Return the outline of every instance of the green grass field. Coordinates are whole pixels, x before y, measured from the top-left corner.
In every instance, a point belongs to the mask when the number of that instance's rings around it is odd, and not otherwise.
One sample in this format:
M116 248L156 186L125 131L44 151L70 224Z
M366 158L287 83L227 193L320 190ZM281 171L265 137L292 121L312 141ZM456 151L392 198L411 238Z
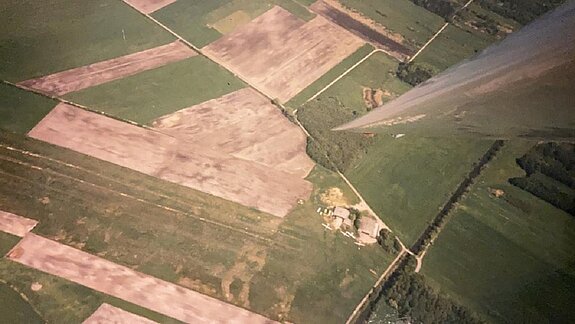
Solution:
M507 179L524 175L523 171L515 164L515 159L523 155L534 143L508 142L477 182L466 199L460 205L428 253L424 261L422 271L432 284L494 322L566 323L575 321L575 313L571 303L575 298L575 261L573 250L575 243L575 218L526 192L509 184ZM503 190L504 195L498 199L489 193L493 189Z
M348 69L374 50L373 46L369 44L365 44L360 48L326 73L307 87L284 105L292 109L297 109L302 105L310 98L338 77Z
M340 187L350 197L350 191L334 173L318 168L308 177L315 185L314 197L282 219L200 192L169 183L63 149L10 133L1 133L1 144L49 157L54 160L30 156L0 148L0 204L4 210L40 221L34 232L134 269L262 313L274 319L285 312L287 317L313 323L318 317L344 319L376 280L368 269L381 272L393 257L376 246L360 249L337 231L326 233L321 225L323 219L316 212L319 194L334 186ZM286 298L290 301L287 310L268 304L274 298ZM342 305L334 314L323 314L322 308L329 304ZM319 282L330 297L322 299L313 294ZM249 292L249 300L237 292L245 289ZM232 296L226 298L225 289L228 285ZM56 161L63 161L77 166L72 168ZM43 171L34 170L30 165L41 167ZM80 303L89 308L87 301ZM320 275L316 269L323 269Z
M384 100L388 100L409 90L410 86L400 81L394 74L398 63L383 53L377 53L364 62L317 98L301 107L298 114L300 120L312 135L319 143L320 148L314 151L315 144L309 149L310 154L319 156L320 163L322 154L326 154L348 177L361 193L374 210L406 244L414 243L467 173L488 148L491 142L468 139L428 139L409 136L396 140L386 134L380 134L373 138L368 138L360 134L345 132L333 132L331 129L366 113L367 109L362 96L362 87L379 88L387 91L391 96Z
M349 8L357 11L394 32L403 35L412 49L417 49L428 41L441 27L444 23L444 19L415 4L409 0L341 0L342 4Z
M159 117L226 94L245 87L244 83L233 76L233 74L202 56L198 55L182 61L166 65L128 77L66 95L67 99L107 113L120 118L144 124L148 123Z
M57 102L35 94L21 90L0 82L0 128L21 134L25 134L33 128L57 103Z
M0 20L4 23L0 32L0 79L16 82L120 56L161 45L174 40L172 36L120 1L112 0L96 0L85 2L66 0L48 1L9 1L10 5L4 3L0 12Z
M402 82L394 76L398 62L383 53L376 53L344 77L334 84L317 98L300 107L298 111L298 117L302 123L321 146L318 153L311 152L308 146L308 151L317 161L326 153L341 171L345 170L355 161L359 161L365 152L365 148L373 141L358 134L334 132L331 129L366 113L367 108L363 99L363 91L364 87L385 90L389 93L381 99L386 101L408 90L410 86ZM303 92L309 92L306 88Z
M27 302L19 294L6 284L0 282L0 320L4 323L28 323L32 324L37 323L44 323L43 319L41 318L39 314L35 312L31 305Z
M415 60L415 62L430 64L440 70L444 70L453 65L465 59L473 56L491 44L495 39L479 33L473 33L469 31L461 29L450 24L427 48L425 48Z
M0 320L4 323L35 323L36 317L30 313L30 304L33 308L36 315L40 317L39 322L56 323L80 323L90 316L103 302L161 323L180 323L173 319L126 302L97 292L69 281L32 269L3 258L0 261L0 281L4 282L20 294L26 296L29 304L26 308L27 315L25 321L12 321L10 316L13 315L14 309L9 312L0 312ZM43 286L38 292L31 289L32 283L38 283Z
M487 150L492 142L488 141L460 138L423 138L409 135L396 140L389 137L382 138L369 148L364 158L350 168L346 174L374 210L405 244L413 244L429 224L473 166Z
M323 205L318 196L327 189L335 187L342 189L350 204L358 202L350 190L338 176L318 166L308 178L315 186L312 199L289 214L279 228L281 234L274 237L278 245L269 251L264 268L254 277L250 297L251 304L258 311L265 313L278 309L278 305L291 305L291 311L282 319L297 323L343 323L375 282L376 276L371 273L370 269L381 275L394 257L377 245L358 248L351 239L345 237L337 231L328 231L321 226L321 217L315 212L318 205ZM282 245L288 246L292 249L276 248ZM285 263L288 259L293 262L291 266Z
M208 1L180 0L153 13L153 17L157 19L197 47L202 47L207 45L223 35L213 26L219 21L226 18L235 12L240 11L251 19L255 18L271 8L276 4L305 20L311 19L314 15L308 11L304 6L292 0L214 0Z

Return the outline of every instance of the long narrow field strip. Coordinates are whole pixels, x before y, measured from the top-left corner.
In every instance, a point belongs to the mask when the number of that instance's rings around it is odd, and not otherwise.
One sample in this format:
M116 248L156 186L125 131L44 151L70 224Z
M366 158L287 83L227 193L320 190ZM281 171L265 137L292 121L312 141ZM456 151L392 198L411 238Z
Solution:
M275 6L264 14L207 46L203 48L203 53L215 61L237 74L271 98L276 98L282 102L286 102L364 44L362 40L344 29L319 16L308 22L302 20L280 7ZM254 65L254 58L258 63Z
M208 101L160 118L152 123L153 127L163 133L168 134L176 138L199 144L231 154L236 157L257 162L276 169L295 174L304 179L314 166L313 161L306 155L306 136L297 126L287 120L269 100L252 89L246 88L212 100Z
M151 324L158 323L153 321L132 313L123 310L105 303L104 303L89 317L82 324L93 324L116 323L122 323L145 324Z
M39 223L35 220L30 219L10 213L4 211L0 211L0 231L8 233L19 237L23 237L28 233Z
M281 217L285 216L296 204L299 199L307 199L312 188L310 183L291 174L272 169L260 164L233 157L225 153L210 149L202 145L183 141L162 133L132 125L110 118L61 103L30 132L29 136L138 171L150 175L208 193Z
M350 10L344 11L346 8L341 5L338 1L326 1L318 0L309 8L314 12L319 14L331 21L359 36L390 55L402 61L408 58L413 53L412 50L403 44L403 37L395 34L389 31L382 26L363 16Z
M262 316L199 293L135 271L129 268L114 263L34 234L27 234L9 254L8 258L14 261L30 267L74 282L95 290L124 300L188 323L213 323L217 322L236 323L272 323L272 321Z
M180 41L176 41L169 44L108 60L92 64L21 82L18 85L37 90L52 95L60 96L68 93L77 91L129 76L197 55L197 53Z
M177 0L123 0L127 3L141 12L145 14L149 14L175 2Z

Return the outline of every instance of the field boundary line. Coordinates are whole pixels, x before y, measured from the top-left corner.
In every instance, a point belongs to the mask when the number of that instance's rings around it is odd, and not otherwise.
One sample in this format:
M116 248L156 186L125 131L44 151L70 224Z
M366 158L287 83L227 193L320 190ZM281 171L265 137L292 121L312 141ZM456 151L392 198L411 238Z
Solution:
M435 35L424 44L408 61L407 63L411 63L425 48L429 45L447 28L450 23L448 20L435 34ZM454 16L460 11L468 7L474 0L469 0L465 5L458 9L453 13L453 17Z
M0 155L0 160L2 160L41 171L46 172L77 182L93 187L114 193L127 198L165 210L170 212L182 214L198 220L208 224L220 227L249 236L272 245L279 245L274 240L254 233L215 221L191 214L181 210L155 203L109 188L102 186L70 176L61 173L56 171L39 167L35 165L12 158ZM42 186L69 196L73 196L71 194L55 188L29 180L20 176L14 175L0 170L0 174L7 175L24 181Z
M332 85L336 83L345 76L352 71L358 66L374 54L378 52L381 52L386 53L384 50L380 49L374 49L364 57L349 68L323 88L316 93L311 97L304 102L306 103L312 101L324 92L329 89Z
M396 257L382 274L373 286L356 307L346 322L346 324L350 324L354 321L356 316L368 301L370 297L381 284L387 277L397 266L397 264L406 253L407 255L407 250L404 246L403 248Z

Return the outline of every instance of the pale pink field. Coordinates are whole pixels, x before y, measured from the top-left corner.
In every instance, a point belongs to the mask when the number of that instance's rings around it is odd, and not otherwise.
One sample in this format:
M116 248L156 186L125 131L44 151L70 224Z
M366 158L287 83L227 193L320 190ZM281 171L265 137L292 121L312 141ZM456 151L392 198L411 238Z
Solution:
M29 233L12 250L8 256L11 260L30 267L71 281L95 290L115 297L187 323L272 323L274 322L262 316L219 300L159 279L144 274L51 240Z
M170 135L176 138L203 145L212 149L228 153L236 157L257 162L272 168L294 174L304 179L314 166L314 162L306 155L306 137L302 130L282 115L278 108L273 105L268 99L250 88L246 88L226 95L176 112L162 117L153 122L153 127L159 131Z
M203 48L203 53L243 78L270 97L278 99L282 102L286 102L320 77L364 44L363 40L344 29L319 16L308 22L301 20L279 6L275 6L267 12L216 41Z
M158 323L143 317L131 313L105 303L104 303L89 317L82 324L122 324L126 323L135 324L153 324Z
M0 211L0 231L8 233L17 236L22 237L32 230L36 226L38 222L34 220L3 211Z
M129 76L188 58L198 54L181 42L176 41L169 44L120 57L64 71L34 79L27 80L19 83L22 86L40 91L47 94L59 96L91 87Z
M65 104L59 104L27 135L31 137L60 146L125 167L217 196L281 217L285 216L297 203L298 199L308 199L313 186L308 182L292 174L268 167L263 164L238 158L219 150L209 147L202 143L193 143L150 129L143 128Z
M175 2L177 0L123 0L139 11L145 14L149 14L162 8L170 4Z

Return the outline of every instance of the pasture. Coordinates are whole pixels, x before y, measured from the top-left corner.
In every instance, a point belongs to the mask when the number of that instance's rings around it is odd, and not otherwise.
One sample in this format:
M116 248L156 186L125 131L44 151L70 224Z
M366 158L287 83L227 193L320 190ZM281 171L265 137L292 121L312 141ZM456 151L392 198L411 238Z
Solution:
M314 183L313 198L299 206L282 221L278 218L207 194L163 181L96 159L31 139L3 132L0 150L0 203L6 211L38 220L35 233L138 271L249 309L275 319L283 318L313 322L320 317L344 319L377 279L368 269L381 273L393 257L376 246L358 249L349 239L336 232L326 232L321 225L323 219L315 213L319 199L317 195L332 187L340 187L351 203L355 203L350 191L336 175L318 167L307 178ZM93 301L92 291L73 284L84 296L74 303L85 318L101 304ZM333 304L342 305L334 314L323 312L324 306ZM318 298L316 283L319 279L328 298ZM43 299L38 302L45 310L50 299ZM13 276L2 276L17 281L19 270ZM20 151L33 152L43 157L28 155ZM10 146L22 151L8 150L2 146ZM53 309L50 314L61 313L61 309ZM125 310L139 314L131 309L121 306ZM23 268L9 262L10 267Z
M30 130L43 118L44 118L57 103L56 101L48 99L39 95L12 87L4 83L0 83L0 128L9 131L21 134L25 134Z
M507 182L509 178L523 176L525 172L516 164L515 159L523 155L534 143L516 141L507 143L500 153L487 168L457 209L429 251L423 263L422 271L431 284L494 322L573 322L575 318L572 302L575 298L574 289L575 285L573 247L575 243L575 218ZM496 197L495 190L500 190Z
M65 98L122 119L136 122L142 124L147 124L159 117L221 96L245 87L244 83L235 77L228 71L202 56L195 56L190 58L131 76L86 89L78 92L67 94Z
M254 19L276 5L280 6L300 18L306 20L310 20L314 15L308 11L305 7L294 0L222 0L200 1L180 0L153 13L152 16L157 19L194 45L201 48Z
M395 33L402 35L405 39L405 44L413 49L417 49L423 45L440 29L444 22L442 18L428 11L422 7L415 5L411 0L340 0L341 4L353 10L357 11Z
M462 29L451 24L427 47L426 47L414 61L417 63L426 63L433 66L440 71L444 70L453 65L458 63L463 60L474 56L495 41L496 39L480 33Z
M66 0L48 1L10 1L10 5L4 4L0 15L3 25L0 35L0 41L3 45L0 49L0 79L16 82L82 66L155 47L176 40L171 35L122 2L114 0L97 0L86 2Z
M0 282L0 320L4 323L28 323L32 324L39 323L44 323L41 317L35 311L28 302L8 285L4 283Z

